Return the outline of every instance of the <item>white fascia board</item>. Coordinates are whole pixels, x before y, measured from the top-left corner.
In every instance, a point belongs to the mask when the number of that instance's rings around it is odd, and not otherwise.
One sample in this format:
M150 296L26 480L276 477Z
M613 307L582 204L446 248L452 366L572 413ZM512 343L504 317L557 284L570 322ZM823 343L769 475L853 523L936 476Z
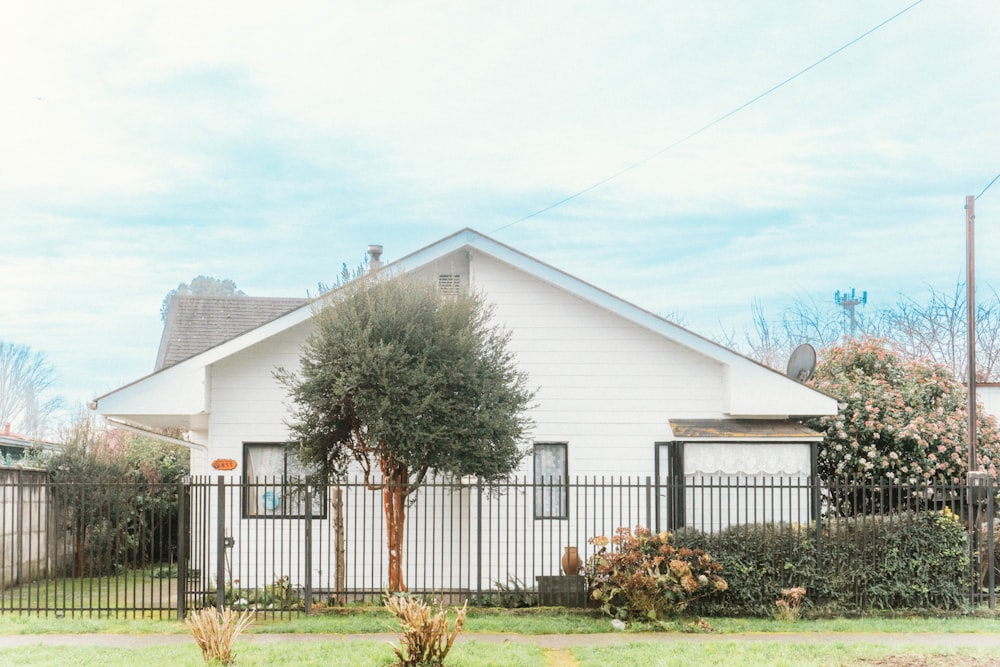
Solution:
M206 411L206 367L198 365L191 365L183 367L173 367L146 377L114 391L96 400L94 410L105 416L120 415L151 414L193 415Z
M731 363L726 366L724 377L728 390L727 414L736 417L753 417L770 416L779 417L796 416L800 417L811 416L836 415L838 410L835 398L806 386L780 373L759 365L748 359L742 359L743 363Z
M207 413L209 402L209 368L214 363L288 329L312 317L312 304L307 304L302 307L186 360L142 378L95 399L93 408L102 415L131 415L146 414L169 415L194 415Z

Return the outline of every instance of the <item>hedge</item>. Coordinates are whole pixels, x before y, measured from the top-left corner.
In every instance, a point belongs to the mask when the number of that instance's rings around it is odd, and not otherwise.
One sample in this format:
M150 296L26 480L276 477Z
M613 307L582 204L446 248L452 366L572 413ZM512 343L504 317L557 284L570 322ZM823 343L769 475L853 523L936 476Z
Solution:
M735 526L711 535L688 529L676 530L671 541L677 547L701 548L722 564L729 590L692 604L691 611L707 615L771 616L783 589L798 587L807 588L807 604L814 613L859 613L878 610L960 609L966 604L971 570L968 536L959 519L947 510L940 512L904 512L878 517L856 517L849 520L825 520L817 525L763 524Z

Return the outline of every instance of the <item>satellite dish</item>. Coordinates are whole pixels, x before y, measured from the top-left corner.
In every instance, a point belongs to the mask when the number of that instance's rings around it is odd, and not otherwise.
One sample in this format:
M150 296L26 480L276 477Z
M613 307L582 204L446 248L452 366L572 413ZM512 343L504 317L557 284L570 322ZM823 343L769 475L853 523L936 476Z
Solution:
M799 382L805 382L811 378L816 365L816 352L812 345L805 343L795 348L790 357L787 365L786 374L791 378Z

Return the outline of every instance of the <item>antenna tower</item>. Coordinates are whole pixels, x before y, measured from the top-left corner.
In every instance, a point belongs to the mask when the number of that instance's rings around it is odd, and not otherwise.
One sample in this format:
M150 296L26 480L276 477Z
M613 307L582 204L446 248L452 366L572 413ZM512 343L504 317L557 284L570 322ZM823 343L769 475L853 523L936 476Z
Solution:
M867 292L865 291L858 297L854 288L851 288L850 293L837 291L835 294L835 299L837 304L849 312L850 322L850 336L853 340L856 330L856 319L855 308L860 305L863 306L867 303Z

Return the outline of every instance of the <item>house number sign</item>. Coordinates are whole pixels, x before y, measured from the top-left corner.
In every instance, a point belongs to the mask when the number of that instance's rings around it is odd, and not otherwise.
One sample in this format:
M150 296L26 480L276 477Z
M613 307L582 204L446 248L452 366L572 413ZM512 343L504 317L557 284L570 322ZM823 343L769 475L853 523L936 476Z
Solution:
M226 471L233 470L237 468L237 461L233 459L216 459L212 461L211 465L214 469L219 470Z

